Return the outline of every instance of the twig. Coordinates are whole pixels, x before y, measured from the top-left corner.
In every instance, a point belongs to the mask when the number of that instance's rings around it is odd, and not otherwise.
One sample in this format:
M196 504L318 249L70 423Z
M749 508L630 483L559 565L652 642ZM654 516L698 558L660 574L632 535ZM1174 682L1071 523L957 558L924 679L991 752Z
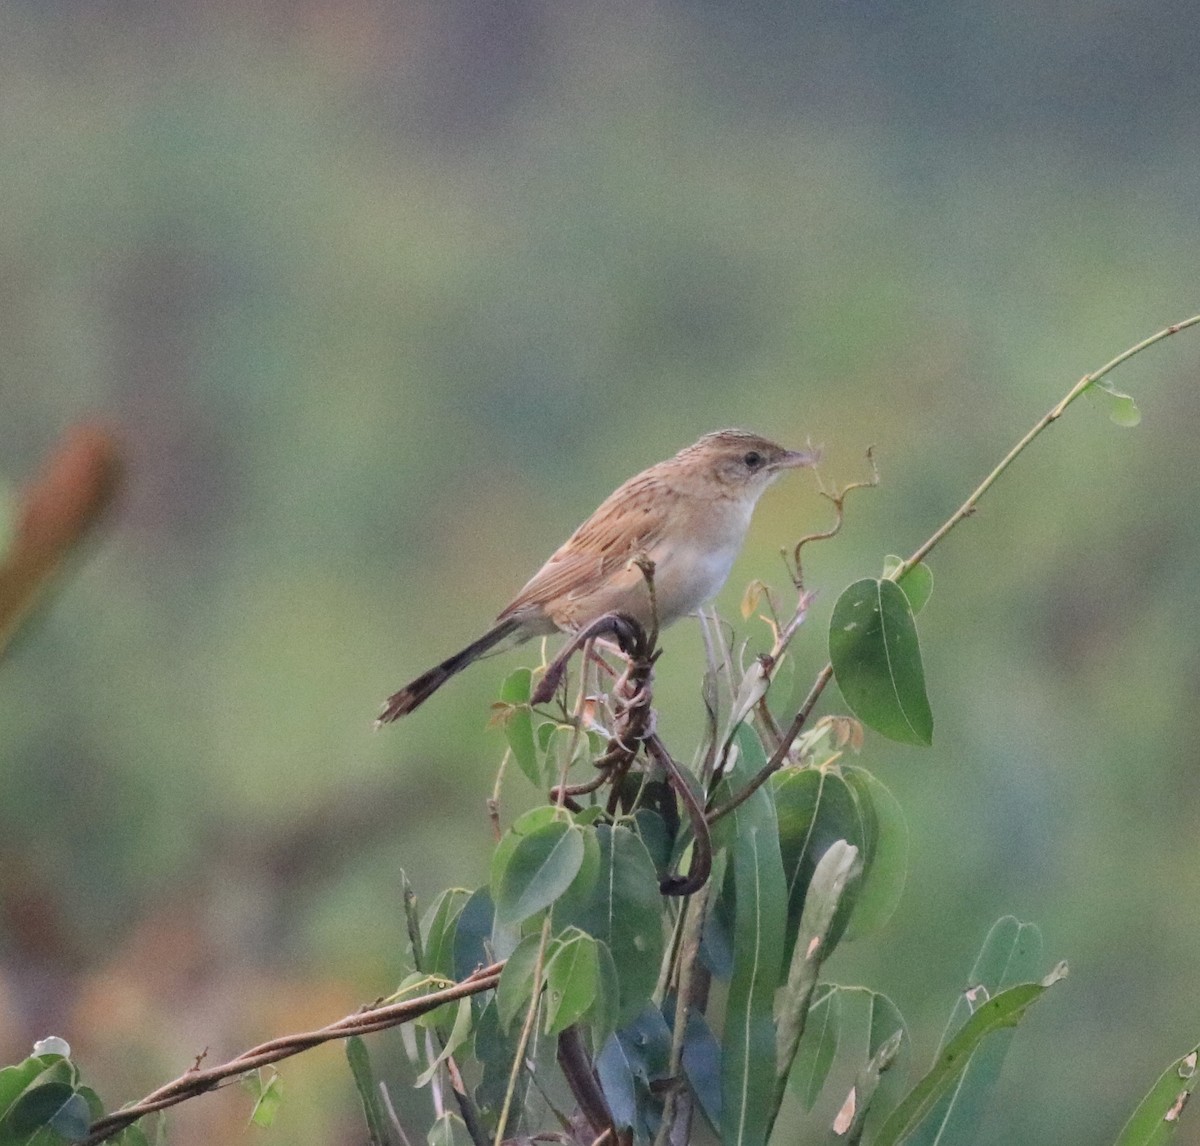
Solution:
M364 1034L401 1025L446 1003L495 988L504 965L500 962L480 969L460 982L418 998L361 1010L317 1030L276 1038L244 1052L226 1063L201 1070L192 1069L134 1104L100 1118L91 1127L81 1146L93 1146L115 1135L147 1114L182 1102L213 1089L221 1081L247 1073L269 1063L293 1056L316 1046L357 1034Z
M494 1140L497 1146L503 1142L520 1071L523 1067L525 1054L536 1020L539 1005L545 954L550 935L551 915L547 914L542 926L541 936L533 976L534 987L516 1050Z
M981 498L1024 450L1049 426L1060 418L1067 408L1092 386L1135 355L1170 336L1200 323L1200 313L1163 329L1122 352L1096 371L1085 375L1015 445L963 503L912 555L889 572L887 577L894 581L923 560L961 520L972 514ZM832 664L826 664L819 674L809 694L768 762L743 790L725 804L709 813L708 820L711 825L736 808L765 782L784 762L792 744L833 675Z

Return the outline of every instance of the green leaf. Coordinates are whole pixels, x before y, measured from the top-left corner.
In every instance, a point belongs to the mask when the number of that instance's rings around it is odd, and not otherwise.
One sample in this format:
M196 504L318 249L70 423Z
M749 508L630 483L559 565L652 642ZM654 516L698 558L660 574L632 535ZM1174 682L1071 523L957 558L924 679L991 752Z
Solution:
M280 1076L272 1070L270 1076L264 1084L260 1075L256 1073L245 1080L247 1087L256 1098L249 1119L251 1124L264 1128L270 1127L274 1121L282 1100L282 1085Z
M494 923L494 908L489 888L483 886L471 894L458 915L451 946L451 959L452 975L455 980L463 980L478 968L491 963L490 946Z
M909 744L929 745L932 740L933 722L926 691L918 638L911 606L903 589L891 581L866 578L849 585L836 602L830 624L830 658L839 689L854 714L866 724L890 739Z
M829 848L838 840L844 840L857 848L862 856L868 855L877 837L873 804L858 801L854 790L838 772L814 769L786 769L776 774L772 781L778 819L781 857L787 883L787 927L784 957L789 961L804 909L811 880L818 864ZM830 927L826 942L829 947L835 946L851 917L852 897L848 899Z
M447 979L454 979L453 952L454 937L458 918L472 893L465 888L451 888L442 892L428 910L422 925L422 933L424 937L424 964L418 970Z
M599 870L587 905L560 919L556 908L555 924L573 924L607 945L614 961L620 985L619 1025L625 1026L643 1009L656 985L664 947L661 895L653 862L639 836L624 826L597 825L595 829L600 855Z
M613 1033L603 1045L595 1060L596 1073L615 1123L619 1131L631 1127L638 1121L638 1093L635 1081L635 1064L629 1049L623 1041Z
M428 1146L473 1146L472 1140L462 1119L459 1115L451 1111L445 1111L437 1119L427 1135Z
M585 849L582 830L573 824L557 820L533 831L519 840L493 888L497 919L505 925L515 925L553 903L570 886L583 864Z
M982 1005L939 1055L932 1069L892 1112L873 1141L872 1146L890 1146L905 1141L934 1108L938 1100L960 1077L984 1039L998 1031L1016 1026L1030 1006L1040 998L1047 989L1066 975L1067 970L1064 962L1041 982L1020 984L1002 992Z
M366 1045L361 1036L352 1036L346 1040L345 1047L347 1058L361 1103L368 1133L368 1146L390 1146L386 1116Z
M151 1146L143 1130L135 1124L128 1127L110 1141L113 1146ZM369 1146L376 1146L372 1142ZM162 1125L160 1113L160 1126Z
M848 924L846 939L855 939L880 929L888 922L901 900L907 877L909 846L909 836L907 822L899 803L889 789L871 773L857 766L843 768L843 778L855 798L864 822L870 822L873 828L873 838L864 842L867 856L863 874Z
M721 1137L726 1146L758 1146L765 1143L777 1108L775 1078L776 1040L772 1001L782 972L787 896L778 833L769 796L763 801L747 800L725 819L734 821L734 837L730 846L736 903L733 939L733 963L722 1043L722 1096ZM739 741L745 743L744 728L739 730Z
M854 1146L860 1141L871 1106L879 1089L882 1077L895 1063L905 1037L905 1032L902 1026L894 1030L893 1034L872 1051L867 1062L856 1075L855 1082L839 1110L832 1127L834 1134L845 1138L848 1146Z
M489 884L494 904L500 876L506 867L517 845L522 839L545 825L556 822L566 822L566 813L553 805L540 805L519 816L512 824L496 846L490 866Z
M620 980L616 965L608 945L600 940L595 940L597 947L599 974L596 998L588 1018L593 1048L601 1048L617 1027L620 1002Z
M1197 1046L1166 1069L1132 1114L1117 1140L1115 1146L1165 1146L1175 1134L1183 1108L1200 1081L1200 1073L1197 1069L1200 1046Z
M481 1076L474 1092L475 1102L481 1110L489 1113L494 1123L503 1104L509 1082L511 1066L518 1049L519 1032L515 1030L509 1036L501 1029L495 1004L489 1000L476 1023L472 1047L474 1060L481 1065ZM529 1084L529 1071L518 1071L516 1090L513 1099L516 1109L522 1109Z
M702 1016L693 1010L689 1010L685 1031L681 1062L685 1074L703 1113L715 1133L721 1122L721 1049L719 1043Z
M446 1037L441 1051L413 1083L418 1088L425 1086L430 1082L439 1067L465 1043L472 1030L472 1009L470 997L463 997L455 1003L445 1004L456 1008L456 1015L450 1034Z
M904 592L909 601L913 614L919 613L927 602L933 590L933 576L931 568L922 561L908 569L896 582ZM903 559L895 555L888 555L884 562L884 577L891 580L893 572L903 563Z
M596 1059L597 1075L618 1127L633 1127L639 1140L650 1136L650 1112L661 1110L661 1100L652 1090L668 1076L672 1034L658 1008L648 1003L632 1021L607 1040Z
M804 1031L789 1077L789 1082L798 1094L805 1110L811 1110L823 1088L836 1054L840 1038L842 1001L840 989L830 986L821 993L817 993L810 1004Z
M595 825L579 828L584 849L578 872L567 888L554 904L553 909L554 922L561 927L567 925L577 915L586 909L592 898L599 875L601 863L601 853Z
M43 1127L49 1127L57 1115L75 1095L75 1089L70 1083L59 1081L50 1081L29 1087L14 1103L3 1121L2 1130L15 1138L27 1137Z
M534 993L534 978L542 937L540 932L525 937L508 958L497 985L495 1000L500 1028L507 1033L515 1019L524 1014Z
M1141 413L1131 396L1117 389L1105 378L1091 384L1084 392L1087 397L1105 408L1111 421L1118 426L1129 428L1137 426L1141 420Z
M556 940L555 948L546 965L546 993L545 1034L555 1035L580 1020L593 1004L599 989L599 960L596 940L585 932L573 927L567 935Z
M535 743L531 711L528 704L531 693L531 669L525 667L514 670L504 681L500 690L500 700L511 707L503 715L503 726L506 739L515 760L528 780L537 787L541 788L542 780Z
M968 987L959 997L951 1013L940 1044L939 1053L982 1004L1008 987L1033 979L1041 968L1043 944L1040 931L1035 925L1021 922L1011 915L998 920L990 929L967 979ZM1014 1032L1008 1029L997 1033L974 1052L958 1083L938 1103L911 1138L912 1146L928 1146L969 1137L982 1122L987 1100L998 1078Z

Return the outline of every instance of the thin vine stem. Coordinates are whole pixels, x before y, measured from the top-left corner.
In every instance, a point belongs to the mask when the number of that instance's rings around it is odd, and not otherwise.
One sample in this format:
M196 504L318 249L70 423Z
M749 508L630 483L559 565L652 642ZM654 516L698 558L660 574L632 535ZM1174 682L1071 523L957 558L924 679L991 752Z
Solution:
M1200 323L1200 313L1166 327L1123 351L1092 373L1086 374L1021 438L952 515L906 559L889 572L888 579L897 580L912 567L920 563L963 519L972 514L983 496L1020 455L1084 393L1107 375L1136 355L1170 336ZM710 826L742 804L785 762L792 744L801 731L814 706L833 676L833 664L827 663L818 675L811 690L768 761L743 789L723 805L710 811L707 816Z

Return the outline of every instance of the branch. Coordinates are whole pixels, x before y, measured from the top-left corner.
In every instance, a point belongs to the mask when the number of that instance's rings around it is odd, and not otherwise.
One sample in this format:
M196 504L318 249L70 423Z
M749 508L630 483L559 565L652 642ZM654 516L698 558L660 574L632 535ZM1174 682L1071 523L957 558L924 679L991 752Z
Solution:
M279 1037L244 1052L226 1063L205 1069L192 1069L134 1104L100 1118L91 1127L81 1146L93 1146L110 1138L149 1113L183 1102L215 1088L220 1082L331 1041L401 1025L448 1002L495 988L504 963L497 963L478 970L459 983L419 998L363 1009L315 1031Z
M1050 409L1014 446L954 513L908 558L888 573L888 579L895 581L929 554L959 522L973 513L982 497L1025 449L1049 426L1059 419L1070 405L1095 384L1135 355L1174 334L1200 323L1200 313L1166 327L1122 352L1097 370L1082 377L1055 406ZM833 676L832 664L827 663L818 675L810 692L768 762L743 790L724 805L708 813L708 822L713 824L741 804L784 764L792 744L801 731L816 702Z

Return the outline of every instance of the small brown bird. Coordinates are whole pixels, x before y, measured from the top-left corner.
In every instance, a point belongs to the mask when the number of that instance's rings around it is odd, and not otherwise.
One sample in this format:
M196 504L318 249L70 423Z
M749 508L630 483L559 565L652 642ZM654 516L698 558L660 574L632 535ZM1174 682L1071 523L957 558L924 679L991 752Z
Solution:
M499 615L495 626L461 651L415 679L389 698L376 724L388 723L414 710L451 677L507 638L514 644L559 630L573 633L608 612L626 613L648 627L656 620L660 627L696 610L721 590L741 549L757 499L784 469L814 465L818 456L815 451L791 451L749 432L729 428L706 435L674 456L634 476L616 489L549 559ZM642 557L652 560L656 617L651 615L651 598L645 575L634 559Z

